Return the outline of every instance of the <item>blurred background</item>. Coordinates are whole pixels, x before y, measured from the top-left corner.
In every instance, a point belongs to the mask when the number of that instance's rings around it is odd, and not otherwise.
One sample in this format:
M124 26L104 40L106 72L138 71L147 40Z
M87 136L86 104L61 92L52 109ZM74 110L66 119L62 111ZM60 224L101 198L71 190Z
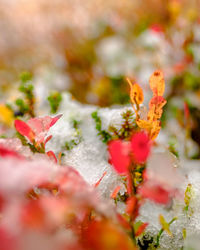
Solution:
M163 127L167 124L170 129L170 136L176 137L180 131L185 131L195 144L188 147L192 149L191 157L200 158L200 14L200 0L105 0L0 0L0 103L12 104L19 95L20 73L29 71L33 78L32 83L41 107L46 106L44 101L52 93L61 93L68 90L74 99L82 103L94 104L103 107L130 103L129 96L129 87L125 79L129 77L140 84L145 92L146 104L151 97L148 82L150 75L157 69L163 70L166 82L165 96L167 103L162 123ZM185 115L188 111L191 116L188 123ZM18 106L23 104L21 100Z
M71 92L75 99L83 103L90 103L102 106L108 106L116 103L123 104L129 102L128 87L125 81L125 76L129 76L147 88L149 75L157 68L162 69L168 82L167 96L182 95L185 90L198 91L200 86L199 64L200 60L200 21L199 16L200 0L145 0L141 1L133 0L35 0L0 0L0 84L1 98L7 99L6 93L14 89L15 85L19 78L19 74L23 71L30 71L36 81L50 89L62 91L67 90Z

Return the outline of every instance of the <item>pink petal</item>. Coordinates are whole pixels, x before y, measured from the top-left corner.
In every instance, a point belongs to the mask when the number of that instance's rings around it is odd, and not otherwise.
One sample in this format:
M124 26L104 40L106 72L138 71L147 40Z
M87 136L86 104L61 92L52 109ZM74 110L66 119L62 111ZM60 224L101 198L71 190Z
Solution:
M32 118L30 119L29 119L27 123L30 127L35 133L37 135L44 131L43 120L43 118Z

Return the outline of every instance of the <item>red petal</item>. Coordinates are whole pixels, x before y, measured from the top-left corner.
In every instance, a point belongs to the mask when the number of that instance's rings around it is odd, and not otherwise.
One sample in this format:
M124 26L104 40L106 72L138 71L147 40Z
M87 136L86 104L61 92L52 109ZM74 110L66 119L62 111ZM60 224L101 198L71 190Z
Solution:
M21 135L25 136L32 142L35 136L34 132L32 130L26 123L20 120L15 120L15 127L16 129Z
M62 116L62 114L59 115L53 118L52 119L50 126L51 128Z
M124 174L128 172L128 168L130 164L130 161L129 152L127 149L127 145L126 145L120 140L114 140L116 141L112 141L108 144L108 148L110 155L110 162L113 166L116 171L120 174Z
M157 185L153 186L155 185L142 184L144 185L139 189L139 193L145 198L147 198L157 203L162 204L168 204L170 200L170 197L169 192L162 188L161 186Z

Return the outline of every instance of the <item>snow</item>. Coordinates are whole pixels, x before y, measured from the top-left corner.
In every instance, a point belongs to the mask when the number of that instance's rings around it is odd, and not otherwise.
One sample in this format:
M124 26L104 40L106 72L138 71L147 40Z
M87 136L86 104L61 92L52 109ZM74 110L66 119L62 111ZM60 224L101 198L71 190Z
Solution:
M104 198L109 198L114 189L117 185L121 185L123 194L124 189L119 177L114 171L112 167L108 162L108 157L107 146L101 140L97 133L94 121L91 116L92 111L98 110L98 114L101 118L102 122L102 129L107 129L111 125L119 127L122 121L121 114L131 107L99 108L88 105L82 105L72 99L68 93L63 96L63 102L58 113L62 113L63 117L48 132L54 136L47 144L47 150L52 150L58 154L61 150L65 155L62 160L63 164L75 168L90 185L95 184L102 176L106 170L107 173L98 187L100 193ZM199 161L186 160L181 155L181 160L179 161L161 145L152 150L152 155L149 159L147 166L158 181L160 181L172 188L179 188L179 193L178 197L174 198L172 202L169 206L161 206L147 200L141 208L138 220L149 223L147 229L148 235L156 236L161 228L159 221L159 215L162 214L167 222L176 217L178 218L170 226L173 236L170 237L165 231L160 238L160 249L180 249L183 244L183 229L186 229L187 234L193 237L200 232L200 213L199 209L200 205L200 180ZM77 119L80 123L80 129L83 140L70 151L64 150L62 146L67 141L75 137L75 130L72 125L72 119ZM184 193L189 182L191 183L196 196L191 200L190 209L193 213L186 213L184 210ZM124 206L119 204L118 211L123 211ZM186 245L192 244L187 235ZM164 136L160 142L168 138Z

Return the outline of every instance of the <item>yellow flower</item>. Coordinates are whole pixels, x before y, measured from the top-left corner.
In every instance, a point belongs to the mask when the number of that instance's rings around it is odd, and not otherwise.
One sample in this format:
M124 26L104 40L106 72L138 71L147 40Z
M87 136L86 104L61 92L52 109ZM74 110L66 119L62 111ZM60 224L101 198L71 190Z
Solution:
M13 112L3 104L0 104L0 122L1 122L8 126L11 126L13 122Z

